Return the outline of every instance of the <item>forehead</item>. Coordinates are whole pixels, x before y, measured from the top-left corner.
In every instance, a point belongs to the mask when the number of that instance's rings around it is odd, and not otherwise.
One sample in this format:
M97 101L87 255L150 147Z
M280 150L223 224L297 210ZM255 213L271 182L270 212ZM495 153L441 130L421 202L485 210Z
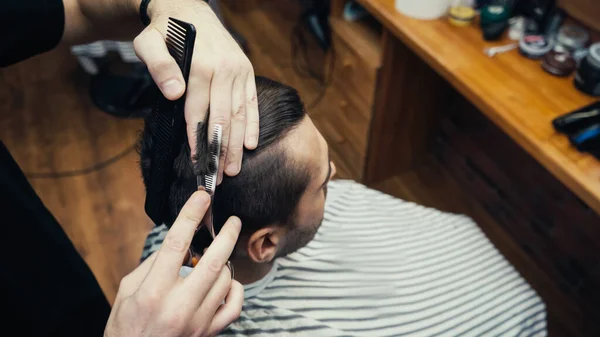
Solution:
M301 123L287 135L285 142L286 153L299 163L306 165L310 172L311 180L309 184L309 188L315 188L322 184L324 176L323 169L324 162L328 165L328 150L326 141L308 116L305 116Z

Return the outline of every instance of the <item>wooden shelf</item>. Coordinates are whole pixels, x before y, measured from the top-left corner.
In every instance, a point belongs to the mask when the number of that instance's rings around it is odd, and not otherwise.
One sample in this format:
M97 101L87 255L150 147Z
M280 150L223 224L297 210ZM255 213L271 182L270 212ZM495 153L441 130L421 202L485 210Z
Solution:
M555 77L543 71L539 61L527 60L515 50L490 58L484 55L483 50L486 46L506 44L508 40L489 43L483 40L481 30L474 25L469 27L456 27L444 20L423 21L410 18L395 10L393 0L357 0L393 34L478 108L483 113L595 211L600 214L600 161L590 155L580 153L568 143L568 139L554 130L551 123L554 118L592 103L597 100L580 92L573 86L572 77L564 78Z

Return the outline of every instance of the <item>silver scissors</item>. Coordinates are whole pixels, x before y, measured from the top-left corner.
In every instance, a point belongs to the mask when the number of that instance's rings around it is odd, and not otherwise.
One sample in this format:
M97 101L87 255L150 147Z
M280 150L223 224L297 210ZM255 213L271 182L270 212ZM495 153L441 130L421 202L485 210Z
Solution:
M197 176L197 189L205 191L210 195L211 202L207 211L203 219L200 224L196 229L197 232L202 226L205 226L209 232L213 240L214 240L216 236L214 226L214 218L213 207L219 169L219 160L222 142L222 129L221 125L215 125L215 129L211 137L209 146L211 165L209 173ZM232 280L234 277L234 271L233 266L228 260L226 266L230 269ZM193 262L194 253L190 247L190 257L189 262Z
M219 161L222 139L222 129L221 125L216 125L210 140L209 148L211 164L210 172L206 174L197 176L197 182L198 190L203 190L207 192L211 198L211 202L203 220L201 225L205 225L214 240L215 236L216 236L214 228L213 210L214 198L217 182L219 167ZM195 230L199 230L200 226Z

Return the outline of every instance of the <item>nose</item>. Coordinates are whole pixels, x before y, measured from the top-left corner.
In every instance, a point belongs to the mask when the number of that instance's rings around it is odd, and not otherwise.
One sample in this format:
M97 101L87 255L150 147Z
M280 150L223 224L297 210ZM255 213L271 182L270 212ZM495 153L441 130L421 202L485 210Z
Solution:
M331 173L330 180L333 179L336 174L336 168L335 164L331 161L330 163L331 167Z

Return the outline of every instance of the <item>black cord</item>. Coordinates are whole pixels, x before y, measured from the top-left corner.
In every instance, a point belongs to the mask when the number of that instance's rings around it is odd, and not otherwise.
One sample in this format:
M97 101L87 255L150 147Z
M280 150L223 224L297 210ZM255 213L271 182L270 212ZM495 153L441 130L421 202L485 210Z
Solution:
M325 95L327 90L331 84L333 80L333 68L335 64L335 55L336 57L335 51L333 47L331 47L330 51L331 55L330 56L329 73L329 77L325 83L324 82L323 87L321 91L318 95L307 107L308 110L310 110L317 106L322 100L323 99Z
M325 82L324 78L315 73L310 65L310 61L308 55L308 45L303 33L302 24L302 18L294 26L292 30L291 49L292 47L292 65L297 74L304 78L311 78L317 80L321 85ZM301 55L303 59L306 69L302 69L302 67L299 63L298 52L299 47L301 50Z
M25 173L26 177L30 179L56 179L80 176L99 171L117 162L133 151L137 149L137 144L133 144L114 156L86 168L73 170L69 171L49 172L41 172Z
M322 88L316 98L305 107L309 110L317 106L321 102L325 95L328 88L331 84L333 80L333 69L335 65L336 54L332 44L329 46L330 56L329 68L322 77L315 73L310 65L310 62L308 54L308 45L303 33L302 23L307 14L302 14L292 29L291 43L292 67L299 76L303 78L310 78L315 80L320 84ZM305 70L300 63L298 55L299 53L301 55L305 65ZM300 48L301 53L298 52Z

